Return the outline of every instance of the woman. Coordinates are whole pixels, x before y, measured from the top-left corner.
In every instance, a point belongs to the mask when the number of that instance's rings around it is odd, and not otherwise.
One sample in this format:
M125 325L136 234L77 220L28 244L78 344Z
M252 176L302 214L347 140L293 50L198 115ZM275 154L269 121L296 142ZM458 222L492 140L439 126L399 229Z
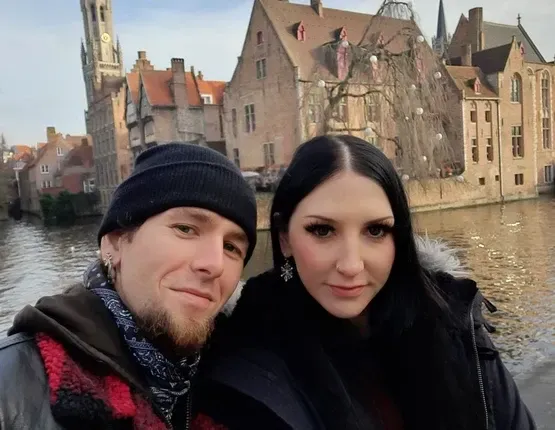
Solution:
M536 427L513 381L484 330L485 323L480 310L484 300L473 281L458 276L452 254L434 255L429 243L414 237L407 199L400 180L391 162L377 148L353 136L322 136L305 143L297 151L276 192L271 211L271 232L274 269L248 281L231 317L218 332L205 359L196 404L208 418L206 428L234 429L327 429L528 430Z

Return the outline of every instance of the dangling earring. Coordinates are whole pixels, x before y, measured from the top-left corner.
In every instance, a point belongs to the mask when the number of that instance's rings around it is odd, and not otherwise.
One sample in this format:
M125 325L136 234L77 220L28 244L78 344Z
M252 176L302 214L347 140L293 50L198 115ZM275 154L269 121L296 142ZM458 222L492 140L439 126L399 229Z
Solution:
M106 269L108 281L112 283L116 282L115 281L115 272L113 268L112 257L112 255L108 252L103 260L103 263Z
M292 265L290 264L289 259L290 258L286 258L284 263L281 267L281 276L285 282L287 282L293 278L293 273L294 269Z

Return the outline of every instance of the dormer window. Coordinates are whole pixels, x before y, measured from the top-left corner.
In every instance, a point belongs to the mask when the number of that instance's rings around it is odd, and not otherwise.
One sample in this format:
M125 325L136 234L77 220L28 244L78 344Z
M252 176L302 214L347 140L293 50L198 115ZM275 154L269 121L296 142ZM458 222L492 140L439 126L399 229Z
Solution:
M213 102L212 95L206 94L202 94L201 97L203 101L204 104L213 104Z
M347 31L345 27L342 27L339 33L339 39L340 41L344 41L347 40Z
M301 21L298 25L296 34L297 40L302 41L304 42L306 39L306 35L304 23Z
M257 45L260 45L264 43L264 38L263 33L262 31L258 31L256 36L257 40Z
M481 83L479 79L477 77L474 81L474 83L473 87L474 93L479 94L481 93Z

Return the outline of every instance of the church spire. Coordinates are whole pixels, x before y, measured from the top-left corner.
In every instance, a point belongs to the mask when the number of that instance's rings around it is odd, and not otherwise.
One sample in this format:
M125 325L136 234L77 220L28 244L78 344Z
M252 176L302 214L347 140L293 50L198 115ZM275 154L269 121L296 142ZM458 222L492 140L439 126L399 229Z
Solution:
M437 29L435 37L433 39L433 47L437 54L442 58L446 58L451 36L447 32L447 27L443 2L443 0L440 0L439 5L438 16Z

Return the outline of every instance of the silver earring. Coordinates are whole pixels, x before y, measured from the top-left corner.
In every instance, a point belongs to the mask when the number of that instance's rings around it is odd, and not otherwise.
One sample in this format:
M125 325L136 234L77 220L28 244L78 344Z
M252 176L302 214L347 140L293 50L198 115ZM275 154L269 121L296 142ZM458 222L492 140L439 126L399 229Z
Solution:
M106 269L107 275L108 280L113 283L115 281L114 270L113 271L112 255L109 253L107 253L105 258L103 259L103 263Z
M281 267L281 276L285 282L287 282L293 278L293 273L294 269L292 265L290 264L289 259L290 258L286 258L284 263Z

